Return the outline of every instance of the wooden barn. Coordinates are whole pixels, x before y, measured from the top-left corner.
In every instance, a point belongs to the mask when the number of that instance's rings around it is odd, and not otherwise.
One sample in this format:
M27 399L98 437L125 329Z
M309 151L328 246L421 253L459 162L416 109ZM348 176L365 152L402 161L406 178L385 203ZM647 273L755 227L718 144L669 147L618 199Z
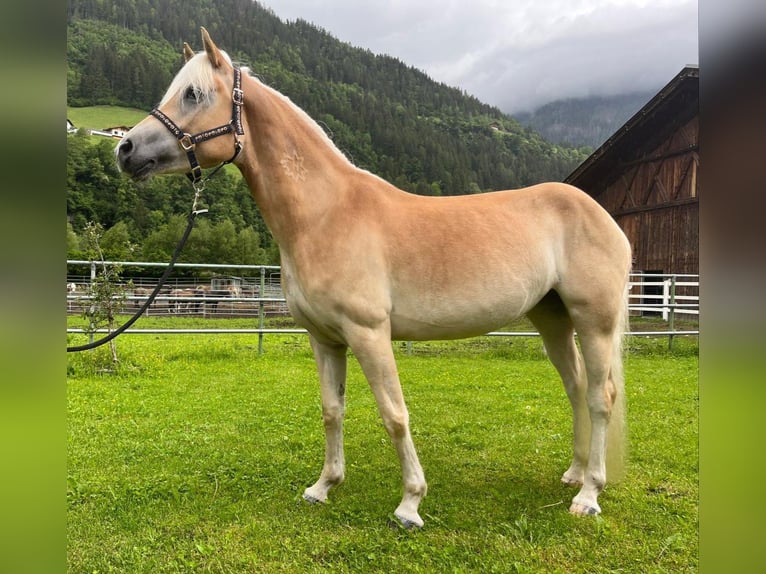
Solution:
M566 178L566 182L581 188L597 200L614 217L629 239L633 249L633 267L636 272L674 274L697 274L699 270L699 186L698 179L699 157L699 68L690 66L683 69L622 127Z

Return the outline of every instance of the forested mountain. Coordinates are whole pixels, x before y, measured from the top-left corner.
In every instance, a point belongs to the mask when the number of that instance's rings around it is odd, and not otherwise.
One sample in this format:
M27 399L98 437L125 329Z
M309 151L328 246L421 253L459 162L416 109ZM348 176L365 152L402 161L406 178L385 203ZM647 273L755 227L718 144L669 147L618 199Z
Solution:
M199 49L199 25L205 25L218 45L227 50L235 62L249 66L263 81L287 95L327 130L338 147L355 163L414 193L434 195L453 195L519 187L547 180L561 180L587 156L584 150L553 145L503 113L454 88L433 81L423 73L393 58L350 46L306 21L284 22L256 2L243 0L68 0L68 105L75 106L110 104L152 109L182 62L180 52L183 40ZM68 213L73 233L80 233L86 221L95 220L109 228L122 221L132 242L143 252L148 236L170 223L170 216L188 209L181 199L188 195L188 182L171 178L137 186L114 173L104 144L87 145L80 136L69 136ZM247 228L259 232L263 255L275 252L240 178L224 174L214 185L226 187L227 204L220 206L216 190L216 216L211 209L212 225L230 221L236 234Z
M594 97L559 100L545 105L530 113L515 114L518 121L539 133L549 141L556 143L597 148L612 135L645 104L654 96L655 91L604 97Z

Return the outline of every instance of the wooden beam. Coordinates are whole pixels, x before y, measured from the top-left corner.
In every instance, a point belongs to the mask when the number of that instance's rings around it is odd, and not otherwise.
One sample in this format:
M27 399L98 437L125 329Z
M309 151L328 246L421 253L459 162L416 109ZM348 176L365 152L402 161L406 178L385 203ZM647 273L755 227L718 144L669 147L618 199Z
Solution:
M677 207L698 203L698 197L693 197L662 204L658 204L649 206L644 206L627 209L611 214L615 218L626 215L642 212L652 211Z
M693 144L685 148L657 155L626 162L619 164L623 167L630 167L636 165L655 162L690 153L696 152L699 148L699 144Z

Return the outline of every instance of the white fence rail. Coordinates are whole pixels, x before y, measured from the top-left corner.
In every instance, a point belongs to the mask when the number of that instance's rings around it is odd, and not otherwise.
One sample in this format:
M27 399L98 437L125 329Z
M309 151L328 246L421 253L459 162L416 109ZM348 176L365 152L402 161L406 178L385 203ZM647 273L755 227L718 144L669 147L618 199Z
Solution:
M125 334L192 333L251 333L259 335L259 351L265 334L283 334L306 333L302 328L267 328L264 321L268 318L289 316L281 284L280 268L275 266L233 265L177 263L178 270L194 270L190 276L173 275L145 314L149 316L219 318L254 318L259 326L252 328L173 328L153 329L135 328L127 330ZM630 274L629 309L632 316L655 315L667 323L667 328L659 331L631 331L632 335L668 335L670 342L675 335L699 335L698 329L676 329L676 319L696 319L699 315L699 275L664 274ZM137 274L146 268L165 268L166 263L144 262L96 262L80 260L67 260L67 314L82 314L91 304L91 284L101 265L121 267L125 290L121 313L132 314L143 305L156 285L157 279L142 277ZM487 334L493 336L538 336L534 331L498 331ZM88 333L86 329L68 328L67 333ZM92 333L106 333L105 328Z
M629 306L631 311L645 313L659 313L665 321L669 320L672 313L676 315L688 315L699 316L699 275L680 275L640 274L636 273L630 275Z

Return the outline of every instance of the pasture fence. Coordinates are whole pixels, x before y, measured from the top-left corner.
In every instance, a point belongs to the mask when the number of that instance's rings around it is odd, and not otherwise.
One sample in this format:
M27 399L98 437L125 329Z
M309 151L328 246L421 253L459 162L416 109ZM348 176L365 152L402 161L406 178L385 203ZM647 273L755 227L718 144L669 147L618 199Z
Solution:
M304 329L284 326L266 327L267 319L290 318L282 287L280 266L264 265L176 263L176 270L144 315L159 317L195 317L205 319L252 318L258 327L246 328L221 327L219 322L211 328L130 328L124 334L257 334L259 353L263 352L264 335L307 333ZM671 347L675 336L698 335L699 299L699 276L688 274L655 274L633 273L630 277L628 304L631 317L654 317L661 320L661 329L631 330L633 336L667 336ZM67 260L67 281L66 310L68 315L81 315L92 305L91 286L100 265L120 266L123 276L120 282L125 294L120 314L130 315L140 308L156 285L159 278L150 276L153 269L167 267L166 263L147 262ZM528 337L540 335L534 330L510 331L505 330L486 333L490 336ZM92 341L95 334L108 333L107 329L92 330L70 327L68 333L88 333ZM686 326L680 329L677 321L682 321Z

